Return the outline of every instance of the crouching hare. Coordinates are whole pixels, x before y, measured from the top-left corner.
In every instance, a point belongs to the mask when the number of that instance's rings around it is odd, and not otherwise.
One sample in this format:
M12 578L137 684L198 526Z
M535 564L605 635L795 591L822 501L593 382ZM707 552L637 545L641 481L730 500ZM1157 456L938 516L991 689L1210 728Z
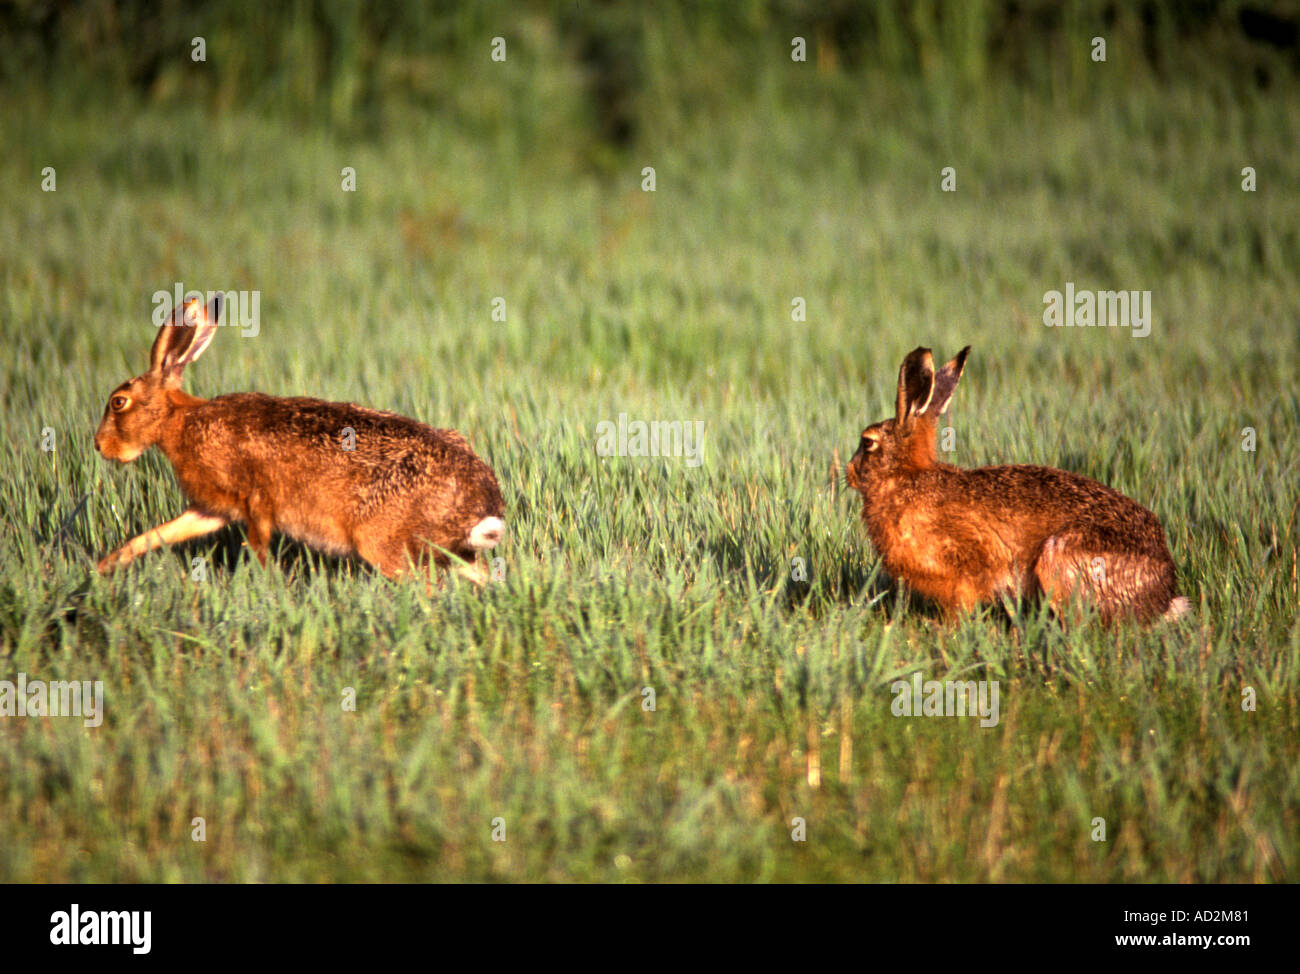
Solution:
M963 469L936 461L936 419L947 410L969 351L969 345L936 373L930 348L916 348L900 368L895 417L865 428L847 471L848 485L862 494L865 527L890 576L935 601L949 615L1001 597L1045 597L1059 615L1077 599L1093 604L1106 624L1128 615L1143 622L1176 618L1188 610L1188 600L1175 595L1175 567L1156 515L1121 493L1085 477L1049 467L1018 465Z
M458 432L431 428L412 419L351 404L302 397L282 398L256 393L235 393L204 400L180 389L184 368L198 359L216 335L223 296L206 305L192 299L174 312L153 342L149 371L118 386L110 396L93 442L103 457L129 463L151 446L158 446L172 465L190 506L178 517L132 539L99 561L98 570L106 573L159 546L206 535L234 522L246 525L248 544L264 565L272 533L277 531L331 554L359 556L390 578L414 564L428 570L429 562L445 567L455 559L457 570L476 581L485 582L489 573L475 559L478 551L495 547L504 535L502 495L493 472Z

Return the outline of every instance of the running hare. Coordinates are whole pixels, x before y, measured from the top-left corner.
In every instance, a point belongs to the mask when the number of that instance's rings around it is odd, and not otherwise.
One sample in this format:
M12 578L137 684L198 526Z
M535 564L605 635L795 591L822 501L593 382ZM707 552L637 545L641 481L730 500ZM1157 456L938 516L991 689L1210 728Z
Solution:
M1160 523L1152 513L1119 492L1083 476L1048 467L1021 465L963 469L936 461L936 419L947 410L969 351L969 345L936 373L930 348L917 348L907 356L900 368L895 417L865 428L847 471L847 484L862 494L865 527L889 574L937 603L950 615L1002 596L1045 596L1058 614L1076 598L1094 603L1106 623L1128 614L1143 622L1180 616L1189 609L1187 599L1175 596L1175 570Z
M456 556L458 570L477 581L486 581L487 571L474 560L478 551L496 546L504 535L503 500L493 472L456 431L436 429L392 413L311 398L280 398L257 393L236 393L205 400L181 391L182 370L201 356L217 332L223 295L206 305L191 299L173 313L153 343L149 371L120 385L111 393L95 438L95 447L104 457L128 463L155 444L170 461L190 505L180 516L134 538L98 562L105 573L156 547L205 535L233 522L245 523L250 547L264 565L273 530L332 554L360 556L388 577L399 575L410 563L447 565Z

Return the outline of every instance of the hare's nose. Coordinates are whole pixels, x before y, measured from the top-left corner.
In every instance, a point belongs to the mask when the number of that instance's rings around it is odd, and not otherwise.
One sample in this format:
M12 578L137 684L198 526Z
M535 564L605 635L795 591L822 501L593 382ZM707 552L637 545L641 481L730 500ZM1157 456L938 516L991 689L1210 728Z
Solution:
M93 439L95 449L102 455L102 450L98 434L96 434Z

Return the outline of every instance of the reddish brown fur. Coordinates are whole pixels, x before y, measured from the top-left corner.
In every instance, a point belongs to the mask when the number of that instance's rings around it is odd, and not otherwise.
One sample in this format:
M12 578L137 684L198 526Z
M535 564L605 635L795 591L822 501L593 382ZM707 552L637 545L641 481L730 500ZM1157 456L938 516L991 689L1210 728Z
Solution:
M334 554L357 554L391 578L413 563L447 565L450 553L473 564L477 555L469 534L484 518L503 516L504 504L495 476L458 432L433 428L406 417L346 403L242 393L202 400L179 389L182 368L201 354L215 329L220 305L207 308L188 306L161 329L154 346L150 371L119 386L111 395L94 441L106 458L129 461L156 444L172 464L191 507L179 518L132 540L101 561L100 571L110 570L159 545L205 534L231 522L246 524L250 546L264 564L270 538L277 531ZM355 433L355 450L344 449L345 429ZM468 574L481 582L487 575L477 564Z
M967 349L936 374L929 349L917 348L902 365L895 418L866 428L848 468L848 483L863 495L863 521L888 573L953 614L999 597L1044 595L1060 611L1077 597L1093 601L1106 622L1130 614L1143 621L1184 612L1186 601L1175 597L1175 570L1160 523L1152 513L1121 493L1087 478L1053 468L1019 465L966 470L938 462L935 448L936 420L946 409L961 372Z

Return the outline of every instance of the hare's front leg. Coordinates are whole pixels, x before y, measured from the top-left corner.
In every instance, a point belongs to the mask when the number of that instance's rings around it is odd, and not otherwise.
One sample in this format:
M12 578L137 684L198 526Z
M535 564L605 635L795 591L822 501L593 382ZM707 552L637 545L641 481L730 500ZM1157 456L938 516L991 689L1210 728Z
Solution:
M245 521L247 532L248 545L264 568L267 564L270 542L275 526L275 521L270 503L261 490L253 490L245 500Z
M135 537L103 558L97 565L99 573L107 573L162 545L170 545L214 532L227 525L227 519L204 513L192 507L176 518Z

